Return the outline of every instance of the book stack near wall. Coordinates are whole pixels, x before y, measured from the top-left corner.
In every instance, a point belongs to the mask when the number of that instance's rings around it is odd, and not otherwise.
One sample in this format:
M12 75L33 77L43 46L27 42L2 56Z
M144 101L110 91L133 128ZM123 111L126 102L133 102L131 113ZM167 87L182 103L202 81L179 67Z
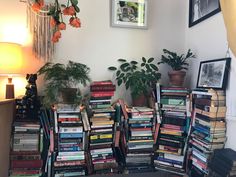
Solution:
M157 141L154 159L154 163L155 169L167 171L172 172L178 174L185 174L185 163L188 141L188 137L189 133L190 123L189 96L188 98L189 92L187 88L177 87L161 87L160 94L160 104L161 123Z
M13 124L12 131L12 140L10 156L10 164L9 175L10 177L23 176L33 176L38 177L42 175L43 160L41 159L41 155L43 143L43 132L41 128L40 124L37 119L31 120L26 117L22 102L21 104L21 99L16 99L16 109L17 113L16 118Z
M154 110L150 108L146 107L133 107L127 110L128 114L128 118L127 133L126 137L127 141L127 145L126 164L126 169L128 173L132 173L149 172L154 170L153 167L152 163L153 151L153 142L154 144L153 134L154 124L153 126L154 116Z
M236 175L236 151L233 150L229 148L224 148L226 149L217 149L214 151L212 159L211 158L210 163L209 165L211 170L210 171L210 176L215 177L235 177Z
M208 164L212 154L213 150L223 148L226 140L226 131L225 116L226 112L225 99L225 93L223 90L203 89L197 89L192 91L194 107L194 115L193 130L191 134L192 154L192 167L191 172L193 177L195 176L199 177L204 176L209 176L209 169Z
M54 151L53 172L52 172L55 177L66 176L82 176L86 174L86 170L84 148L84 139L83 124L81 119L81 115L79 106L67 104L58 104L54 113L55 117L55 137L53 142L52 140L53 146L51 143L52 149L54 146Z
M91 93L90 106L92 109L93 114L90 118L91 131L89 137L89 148L91 157L91 161L93 168L93 172L97 174L102 173L100 174L111 173L118 173L118 165L114 156L113 148L114 128L114 123L115 111L111 104L111 100L115 90L115 85L113 85L111 81L96 81L91 84L90 89Z

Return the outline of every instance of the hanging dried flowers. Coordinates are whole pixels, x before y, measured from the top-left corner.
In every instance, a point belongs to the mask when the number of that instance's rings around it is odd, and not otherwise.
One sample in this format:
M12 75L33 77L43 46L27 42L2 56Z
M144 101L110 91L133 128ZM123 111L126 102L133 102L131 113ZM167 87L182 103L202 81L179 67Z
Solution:
M66 24L63 19L63 15L68 16L70 16L69 23L72 27L79 28L81 27L81 23L79 17L78 19L77 15L80 11L79 7L78 6L78 0L67 0L67 4L59 3L59 1L57 0L52 0L52 3L49 4L49 10L47 14L50 16L51 16L50 23L51 28L52 26L53 31L53 35L51 39L51 41L55 43L58 42L61 37L61 30L66 30ZM38 12L45 7L45 5L44 0L34 0L34 2L32 4L32 9L37 12Z

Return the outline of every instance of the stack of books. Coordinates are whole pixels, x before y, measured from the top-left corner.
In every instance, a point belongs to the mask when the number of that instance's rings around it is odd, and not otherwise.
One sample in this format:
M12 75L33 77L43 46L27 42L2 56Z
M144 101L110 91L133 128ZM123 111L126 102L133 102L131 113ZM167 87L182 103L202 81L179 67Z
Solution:
M227 149L219 149L215 150L212 158L210 162L211 176L216 177L231 177L236 176L236 152L233 150L229 148L225 148Z
M56 153L55 158L53 165L53 173L55 177L66 176L82 176L86 174L85 156L84 151L84 138L83 126L81 118L80 110L79 106L67 104L58 104L56 106L55 115L57 122L55 129L56 137L54 141L53 141L55 148L54 148Z
M39 122L22 121L22 118L20 121L16 119L16 120L13 124L12 145L11 151L10 154L10 168L9 175L10 177L23 176L33 176L37 177L41 176L42 172L43 160L42 162L41 156L43 141L42 143L43 137L43 133L41 128Z
M127 110L128 114L128 118L127 135L127 147L126 162L126 166L128 173L135 173L153 171L152 161L153 153L153 146L154 142L153 135L154 123L153 125L154 117L154 111L152 108L144 107L133 107Z
M194 115L193 130L191 134L192 154L192 174L196 176L206 176L209 174L209 170L208 163L213 151L214 150L223 148L226 140L226 131L225 116L226 112L225 99L225 92L222 90L204 89L196 90L192 91L194 104Z
M89 119L90 123L91 129L89 137L89 148L91 157L91 161L93 168L93 172L98 174L111 173L118 173L118 165L115 158L113 150L114 127L114 123L115 111L111 104L111 100L115 90L115 85L113 85L111 81L96 81L91 84L90 88L91 92L90 106L92 110L93 114Z
M185 161L187 149L189 129L190 127L190 120L189 97L188 99L189 91L187 88L179 87L161 87L160 94L160 107L161 123L155 151L154 162L155 169L169 171L178 174L185 174Z

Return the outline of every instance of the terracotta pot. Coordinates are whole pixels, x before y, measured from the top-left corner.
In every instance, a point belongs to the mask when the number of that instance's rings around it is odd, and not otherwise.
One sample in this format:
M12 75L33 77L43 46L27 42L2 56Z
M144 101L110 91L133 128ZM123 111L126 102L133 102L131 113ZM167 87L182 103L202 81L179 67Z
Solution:
M170 71L169 73L168 71L169 78L169 82L171 86L177 86L181 87L183 86L186 74L186 72L184 71Z
M64 103L73 103L76 97L77 91L77 89L75 88L65 88L60 90L62 99L63 104Z
M141 95L136 97L132 96L132 105L135 106L147 106L147 97L143 94Z

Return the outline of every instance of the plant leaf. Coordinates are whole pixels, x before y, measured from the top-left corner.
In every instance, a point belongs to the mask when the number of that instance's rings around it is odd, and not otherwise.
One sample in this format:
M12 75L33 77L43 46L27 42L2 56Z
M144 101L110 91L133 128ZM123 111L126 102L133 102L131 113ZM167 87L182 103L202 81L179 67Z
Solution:
M71 0L71 4L74 6L77 6L78 2L78 0Z
M154 61L154 58L149 58L148 61L148 63L150 63Z
M142 56L142 60L145 64L147 62L145 58L143 57Z
M150 64L150 66L153 70L158 71L158 67L156 65L152 64Z
M119 62L128 62L124 59L118 59Z
M114 71L118 69L117 68L113 66L109 67L108 66L108 70Z

